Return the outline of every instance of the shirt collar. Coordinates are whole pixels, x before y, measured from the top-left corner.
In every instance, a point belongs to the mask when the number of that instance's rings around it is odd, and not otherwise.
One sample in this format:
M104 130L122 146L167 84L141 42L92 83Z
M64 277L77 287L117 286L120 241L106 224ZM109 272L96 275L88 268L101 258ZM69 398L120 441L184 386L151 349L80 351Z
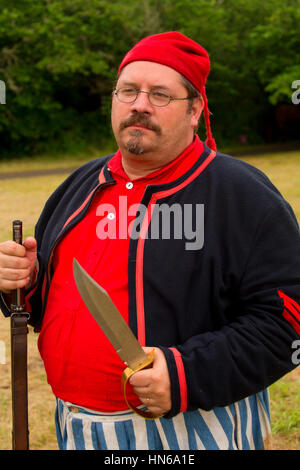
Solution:
M150 182L151 184L160 183L165 179L170 180L171 176L173 181L183 175L195 163L196 159L200 156L204 149L204 146L197 134L192 143L178 156L170 162L161 168L152 172L145 176L135 179L135 183L141 181L146 182ZM127 181L130 180L124 170L122 163L122 155L120 150L118 150L108 163L108 167L113 177L117 179L121 178Z

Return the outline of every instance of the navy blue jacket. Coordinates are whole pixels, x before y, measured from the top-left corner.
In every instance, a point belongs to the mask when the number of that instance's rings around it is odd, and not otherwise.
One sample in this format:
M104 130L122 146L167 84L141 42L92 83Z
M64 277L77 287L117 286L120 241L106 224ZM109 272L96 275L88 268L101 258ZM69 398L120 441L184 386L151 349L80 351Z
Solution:
M128 264L129 286L129 325L142 344L162 348L167 361L172 386L172 408L167 417L175 416L178 412L200 408L207 410L220 406L225 406L263 390L296 366L292 361L292 343L300 336L300 239L299 228L292 209L265 175L254 167L230 156L212 152L205 145L205 150L190 170L178 180L167 184L147 186L141 203L147 208L154 207L144 224L139 216L134 230L149 234L161 204L204 208L204 226L194 228L203 234L203 243L195 249L187 249L189 239L185 238L186 230L181 238L171 231L170 237L143 237L131 239ZM30 293L31 322L38 332L41 324L52 274L51 261L54 249L66 233L83 218L96 192L105 190L106 186L115 183L107 167L110 156L88 162L70 175L48 200L36 226L36 234L40 267L37 282ZM2 300L4 315L9 314Z

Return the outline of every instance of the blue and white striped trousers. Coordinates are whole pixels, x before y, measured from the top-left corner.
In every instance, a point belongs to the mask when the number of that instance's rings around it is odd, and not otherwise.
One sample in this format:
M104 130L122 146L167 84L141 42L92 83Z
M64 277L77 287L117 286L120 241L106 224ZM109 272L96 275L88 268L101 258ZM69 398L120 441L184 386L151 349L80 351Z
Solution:
M57 399L57 404L55 416L58 445L61 450L204 450L253 450L268 448L271 436L268 393L264 391L226 407L209 411L199 410L181 413L171 419L146 420L129 410L110 414L97 412Z

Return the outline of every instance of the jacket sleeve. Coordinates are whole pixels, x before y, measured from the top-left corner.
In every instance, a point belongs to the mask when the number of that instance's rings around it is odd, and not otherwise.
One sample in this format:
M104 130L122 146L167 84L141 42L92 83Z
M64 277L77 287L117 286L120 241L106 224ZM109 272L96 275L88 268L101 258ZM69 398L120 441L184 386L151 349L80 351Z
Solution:
M172 409L166 417L172 417L179 412L199 408L206 410L226 406L263 390L296 367L294 349L300 337L300 236L298 224L292 210L287 202L283 200L268 210L268 214L261 220L254 236L245 270L241 279L238 293L240 312L232 321L218 330L205 333L192 337L183 344L168 348L162 347L167 361L171 380L172 400Z

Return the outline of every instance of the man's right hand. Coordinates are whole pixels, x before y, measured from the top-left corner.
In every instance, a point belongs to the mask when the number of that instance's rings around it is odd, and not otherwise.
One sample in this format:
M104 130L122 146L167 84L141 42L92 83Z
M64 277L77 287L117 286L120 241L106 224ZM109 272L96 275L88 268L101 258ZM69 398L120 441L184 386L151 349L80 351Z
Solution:
M30 283L31 275L36 265L37 255L37 241L32 237L27 237L22 246L12 241L7 241L0 244L0 290L6 294L7 294L16 289L25 287Z

